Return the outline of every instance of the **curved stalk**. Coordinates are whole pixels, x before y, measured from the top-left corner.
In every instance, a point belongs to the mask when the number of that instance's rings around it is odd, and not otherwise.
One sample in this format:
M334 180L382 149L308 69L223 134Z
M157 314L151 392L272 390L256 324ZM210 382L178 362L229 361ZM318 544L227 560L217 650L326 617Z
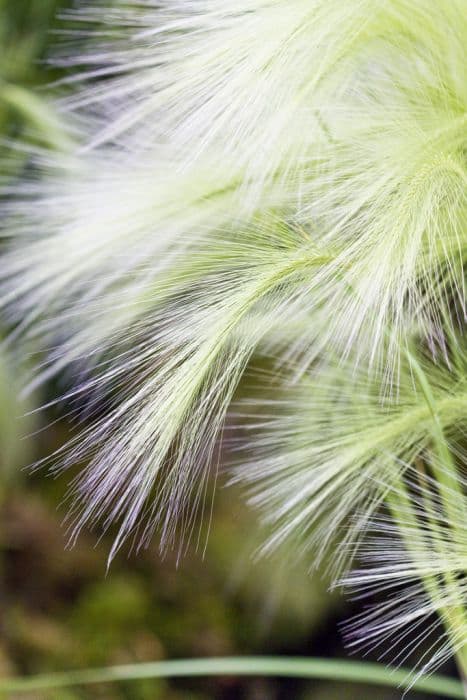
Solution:
M46 674L25 678L0 680L0 693L15 692L33 692L39 690L100 683L158 678L206 676L273 676L361 683L383 686L403 688L441 696L445 698L465 698L462 686L458 681L441 675L419 676L414 681L408 669L393 670L376 663L361 662L315 658L281 657L265 657L229 657L165 661L125 665L85 670Z

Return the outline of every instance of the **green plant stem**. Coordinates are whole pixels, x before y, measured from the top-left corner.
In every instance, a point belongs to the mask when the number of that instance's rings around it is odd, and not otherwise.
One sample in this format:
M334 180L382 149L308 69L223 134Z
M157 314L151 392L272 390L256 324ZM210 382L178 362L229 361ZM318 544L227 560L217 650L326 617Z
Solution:
M117 666L87 670L38 675L27 678L7 679L0 680L0 693L35 691L69 686L153 678L238 675L245 676L276 676L352 682L404 688L442 696L444 698L464 698L463 686L456 680L437 675L413 677L409 670L402 669L392 670L376 663L293 657L225 657L215 658L165 661Z
M429 383L425 373L419 363L413 355L407 351L408 358L412 369L419 383L432 417L433 421L432 433L434 448L439 459L439 465L436 461L432 465L432 469L439 484L446 489L457 496L457 501L462 507L464 503L464 496L458 475L456 466L448 444L444 434L443 428L437 408L437 403L434 397ZM451 502L447 499L443 498L443 489L441 489L440 495L446 510L446 516L450 516L452 507ZM454 517L450 518L450 522L457 522L456 513L454 513Z
M430 544L426 539L426 535L419 525L418 519L413 509L411 498L404 483L402 478L398 478L396 489L387 495L386 500L392 516L398 527L405 546L417 562L418 550L421 542L422 548L429 548ZM458 605L452 605L449 609L439 608L438 613L450 638L455 640L459 633L462 634L467 624L466 612L462 604L462 598L458 596ZM467 697L467 657L465 648L457 649L453 643L453 649L458 667L463 683L465 697ZM420 577L427 594L435 603L440 599L439 590L439 584L436 578L426 574ZM430 525L436 534L438 530L436 523L431 517L430 504L426 502L427 514L430 519ZM457 593L457 584L453 577L445 575L447 585ZM410 526L410 536L406 536L406 525Z
M442 423L437 409L437 405L428 380L421 366L412 354L408 353L408 357L414 373L417 378L433 419L433 426L432 433L434 450L439 460L433 460L431 467L434 475L440 486L439 493L442 504L449 522L454 524L459 521L457 509L467 518L465 507L465 498L459 477L456 464L445 436ZM457 630L462 635L467 626L467 614L462 603L462 596L458 594L459 603L447 612L450 620L449 626L455 639ZM464 682L467 686L467 650L465 646L456 651L456 659ZM458 583L452 575L445 573L445 579L452 590L458 591ZM454 528L452 535L462 544L462 533L457 533ZM452 505L451 495L455 497L456 507Z

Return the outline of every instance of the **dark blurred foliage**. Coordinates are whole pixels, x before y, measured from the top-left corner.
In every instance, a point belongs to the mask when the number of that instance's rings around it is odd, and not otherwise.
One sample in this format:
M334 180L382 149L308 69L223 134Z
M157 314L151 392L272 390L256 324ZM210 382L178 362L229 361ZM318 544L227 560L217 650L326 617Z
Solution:
M111 533L98 540L98 533L82 535L73 549L67 548L66 529L61 522L66 514L66 503L62 506L69 474L54 480L41 472L24 471L24 467L62 445L67 438L68 424L55 421L60 411L24 417L44 396L21 400L19 394L25 362L10 349L0 350L0 606L0 675L30 674L58 670L173 658L241 654L282 654L344 656L338 624L350 613L338 596L330 597L318 574L310 575L304 565L292 565L285 551L270 560L254 561L256 522L233 489L220 490L216 496L212 525L203 557L204 540L177 564L176 552L161 558L157 546L137 553L121 554L106 572ZM34 138L34 114L6 98L8 86L18 87L24 95L43 97L43 86L56 77L45 61L56 23L57 0L0 0L0 119L2 175L10 174L12 146L5 139ZM401 696L396 691L340 684L262 679L223 678L171 681L140 681L13 696L46 700L76 700L80 699L131 700L273 699L330 700L391 700Z
M51 81L55 74L46 66L47 47L50 41L59 4L56 0L0 0L0 132L1 136L0 153L2 160L2 168L1 175L5 175L6 165L12 154L5 145L5 139L14 140L30 130L30 122L34 122L33 107L39 105L44 84ZM29 104L28 95L36 96L37 102Z

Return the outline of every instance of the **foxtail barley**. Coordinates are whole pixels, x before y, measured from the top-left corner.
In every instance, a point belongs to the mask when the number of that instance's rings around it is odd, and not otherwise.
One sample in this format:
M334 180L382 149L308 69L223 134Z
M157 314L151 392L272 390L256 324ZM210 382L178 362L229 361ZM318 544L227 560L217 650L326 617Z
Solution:
M2 235L9 239L0 277L5 316L26 339L45 350L45 361L31 380L30 388L60 372L71 382L67 398L96 418L55 458L52 471L87 461L72 485L71 539L86 525L119 523L111 558L128 538L145 546L158 527L163 548L193 533L195 511L204 504L210 475L216 472L223 427L238 386L254 355L273 355L273 380L242 405L249 431L244 462L234 468L232 480L244 483L272 529L265 550L291 539L302 555L320 560L336 537L343 542L332 562L346 583L391 588L395 582L410 585L411 597L383 603L383 619L373 612L364 615L366 634L383 636L434 611L444 625L445 635L431 662L434 666L453 652L466 676L465 453L462 428L467 408L467 368L463 335L465 319L467 84L466 78L467 14L464 0L441 4L435 0L257 0L253 2L120 0L81 3L69 16L79 27L75 39L58 50L54 63L68 70L62 107L70 134L55 150L30 149L30 166L19 181L3 187ZM370 568L341 574L362 555Z

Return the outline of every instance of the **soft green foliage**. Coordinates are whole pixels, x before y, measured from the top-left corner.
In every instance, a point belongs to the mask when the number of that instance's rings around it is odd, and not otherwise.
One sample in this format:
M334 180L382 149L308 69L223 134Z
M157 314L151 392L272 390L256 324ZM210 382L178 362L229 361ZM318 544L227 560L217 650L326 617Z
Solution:
M389 396L381 396L381 382L362 367L355 373L350 365L322 362L306 375L287 383L287 376L259 373L256 385L257 398L244 404L244 420L250 436L247 446L252 456L246 461L241 460L233 480L250 484L251 502L263 510L265 523L274 530L264 548L266 552L284 540L295 540L300 555L316 564L316 557L327 553L331 544L339 546L332 560L333 571L362 556L370 566L344 576L344 583L366 589L372 594L381 589L385 595L380 605L360 615L350 627L349 639L356 645L355 631L371 649L379 641L384 650L392 636L401 641L406 626L412 632L407 648L399 651L400 658L414 649L427 627L434 612L447 628L447 637L441 631L439 646L422 661L422 671L442 663L454 649L464 665L467 642L466 592L464 578L467 551L466 532L467 502L463 472L465 465L464 425L467 413L467 359L462 338L453 338L457 357L447 362L424 353L406 353ZM391 515L379 513L384 503Z
M433 445L433 436L438 427L454 435L459 432L467 414L467 356L461 354L458 367L436 362L430 356L420 357L420 372L433 389L433 405L429 405L419 378L414 376L413 364L416 359L407 354L399 368L398 379L387 396L381 395L381 376L369 376L367 368L360 366L357 373L351 360L344 364L330 360L319 363L306 375L294 379L294 368L277 373L275 377L259 374L255 389L260 396L245 406L245 426L252 435L246 446L252 455L236 469L235 480L251 484L252 503L264 509L266 521L275 525L275 533L267 544L268 548L289 537L298 540L303 554L308 550L326 552L329 542L342 537L341 527L345 527L349 514L360 508L364 519L355 523L357 531L384 498L387 487L399 479L405 464L412 464ZM350 528L345 539L351 542L358 534Z
M33 430L34 422L31 417L25 415L33 405L33 401L20 399L21 382L25 380L26 373L24 368L19 361L14 361L10 353L3 348L0 352L0 504L3 497L3 489L12 481L16 481L18 477L18 469L26 465L31 456L31 440L26 437Z
M231 478L248 485L273 531L263 549L298 541L298 552L320 561L336 537L342 542L331 566L337 570L359 558L368 525L389 512L388 531L377 538L376 560L387 552L387 532L397 538L392 568L357 574L357 581L391 587L391 581L419 582L423 602L399 613L397 603L385 602L392 619L365 618L363 632L372 638L436 611L446 630L439 652L421 662L424 670L455 653L462 673L467 676L465 561L465 439L462 428L467 412L467 361L465 355L465 261L467 246L467 84L466 78L467 14L464 0L349 0L242 0L233 7L225 0L203 2L83 2L69 17L84 43L72 42L55 64L76 71L67 79L66 132L57 132L55 120L14 87L5 91L5 99L44 126L55 148L32 149L30 170L5 192L3 233L10 240L2 274L3 304L26 337L42 346L47 356L30 388L56 375L78 376L66 396L79 411L96 419L54 457L53 472L86 463L71 485L71 541L85 525L118 526L110 560L127 539L144 548L158 527L163 548L201 538L195 513L206 510L211 475L217 476L224 428L234 421L232 406L245 372L256 355L270 357L265 390L256 386L246 414L247 452ZM426 474L420 482L411 477L416 469Z
M60 4L59 0L15 0L14 4L7 0L0 0L0 131L4 137L15 139L22 133L26 132L36 140L54 146L65 147L69 145L55 107L40 94L40 85L51 79L53 74L46 64L47 30L50 30L52 21ZM16 169L24 156L22 152L16 152L2 143L0 154L3 163L2 176L7 168Z

